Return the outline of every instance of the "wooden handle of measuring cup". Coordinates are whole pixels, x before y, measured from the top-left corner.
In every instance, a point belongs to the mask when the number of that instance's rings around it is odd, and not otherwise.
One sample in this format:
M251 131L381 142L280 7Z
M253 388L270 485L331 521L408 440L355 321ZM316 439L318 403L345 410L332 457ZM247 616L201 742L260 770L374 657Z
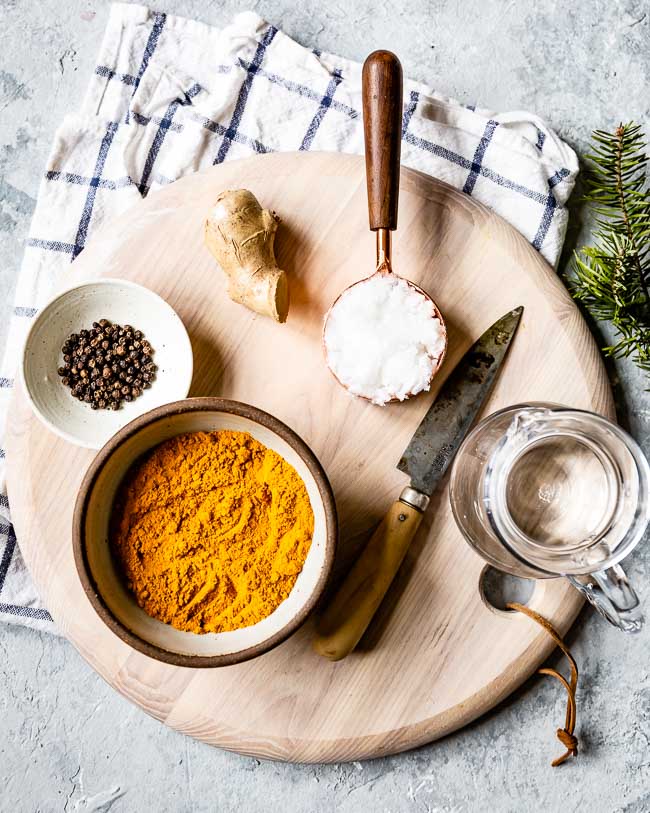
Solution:
M397 226L401 144L403 83L401 63L394 53L383 50L378 50L369 55L363 66L362 82L363 111L367 188L370 229L374 231L381 229L395 230Z
M423 512L398 499L390 509L317 623L313 646L317 653L335 662L345 657L355 648L380 605L398 570L422 519Z

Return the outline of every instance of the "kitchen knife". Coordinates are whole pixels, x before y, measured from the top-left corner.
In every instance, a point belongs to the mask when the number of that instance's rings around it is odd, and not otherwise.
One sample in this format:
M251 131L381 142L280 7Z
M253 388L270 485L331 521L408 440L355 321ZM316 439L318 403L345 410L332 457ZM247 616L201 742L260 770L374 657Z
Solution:
M320 654L332 660L340 660L353 650L361 638L389 587L419 526L431 495L442 478L472 423L487 398L521 318L523 307L518 307L505 315L492 325L465 354L443 385L437 397L425 415L396 467L410 476L410 482L390 509L319 620L313 648Z

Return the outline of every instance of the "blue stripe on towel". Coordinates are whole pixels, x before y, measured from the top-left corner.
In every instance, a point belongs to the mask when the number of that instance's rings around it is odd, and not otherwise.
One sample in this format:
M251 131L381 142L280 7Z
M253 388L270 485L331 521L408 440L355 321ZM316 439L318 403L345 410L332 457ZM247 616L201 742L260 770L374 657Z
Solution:
M409 102L404 111L402 123L402 138L404 138L409 126L412 117L416 110L419 99L419 93L411 90Z
M72 259L76 258L84 248L98 188L111 144L118 129L118 124L114 122L110 122L107 126L106 132L102 140L97 158L93 175L91 179L75 239L74 249L72 253Z
M0 602L0 613L4 613L20 617L28 618L34 620L42 620L52 622L53 620L50 614L45 609L29 607L24 607L12 604L8 604Z
M6 535L6 541L2 556L0 559L0 593L1 593L5 580L8 571L11 563L14 551L16 548L16 536L12 525L2 525L0 528L0 535Z
M463 188L463 192L467 194L471 194L473 190L480 173L483 159L488 146L495 130L499 123L490 119L487 123L482 136L476 149L473 158L470 172Z
M141 180L139 186L140 192L145 197L149 188L148 184L153 168L155 162L168 131L171 127L173 123L173 117L179 106L183 106L191 104L191 99L201 91L201 86L196 83L186 91L183 99L175 99L168 107L156 133L146 159Z
M224 161L240 125L254 78L263 60L266 51L278 31L270 25L262 39L259 43L249 69L240 89L230 123L226 131L213 164L218 164Z
M137 81L137 77L127 74L118 73L106 66L102 65L95 68L95 74L102 77L109 79L109 80L116 79L126 85L136 85Z
M532 242L533 247L539 251L541 248L547 235L555 213L558 203L552 191L554 187L563 181L569 174L569 170L565 168L560 168L552 177L548 179L549 193L538 229Z
M299 149L303 151L309 150L322 121L327 111L331 106L335 92L342 79L340 71L335 69L326 89L325 94L321 100L317 111L310 123Z
M26 247L39 248L56 252L69 253L73 253L75 249L75 244L66 243L55 240L46 240L35 238L29 238L26 242Z

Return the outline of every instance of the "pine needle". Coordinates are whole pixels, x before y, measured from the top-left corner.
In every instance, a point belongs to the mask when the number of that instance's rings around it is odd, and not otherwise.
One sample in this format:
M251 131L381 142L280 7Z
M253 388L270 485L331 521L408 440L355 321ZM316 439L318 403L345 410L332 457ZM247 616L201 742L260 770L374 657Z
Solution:
M612 134L598 129L592 135L592 152L586 156L588 164L585 201L591 205L596 218L593 246L586 246L574 254L574 278L570 284L572 295L584 304L596 319L610 321L615 330L617 341L602 350L613 358L630 357L645 372L650 373L650 195L645 185L648 160L645 137L637 124L620 125Z

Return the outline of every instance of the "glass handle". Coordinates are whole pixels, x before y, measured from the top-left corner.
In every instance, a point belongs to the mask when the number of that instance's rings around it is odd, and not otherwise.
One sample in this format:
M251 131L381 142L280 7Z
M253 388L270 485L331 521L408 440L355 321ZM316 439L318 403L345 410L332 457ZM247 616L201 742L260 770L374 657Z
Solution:
M640 631L644 623L644 619L639 600L626 575L619 564L607 569L586 575L568 576L569 581L581 592L600 614L615 626L627 633L634 633Z

